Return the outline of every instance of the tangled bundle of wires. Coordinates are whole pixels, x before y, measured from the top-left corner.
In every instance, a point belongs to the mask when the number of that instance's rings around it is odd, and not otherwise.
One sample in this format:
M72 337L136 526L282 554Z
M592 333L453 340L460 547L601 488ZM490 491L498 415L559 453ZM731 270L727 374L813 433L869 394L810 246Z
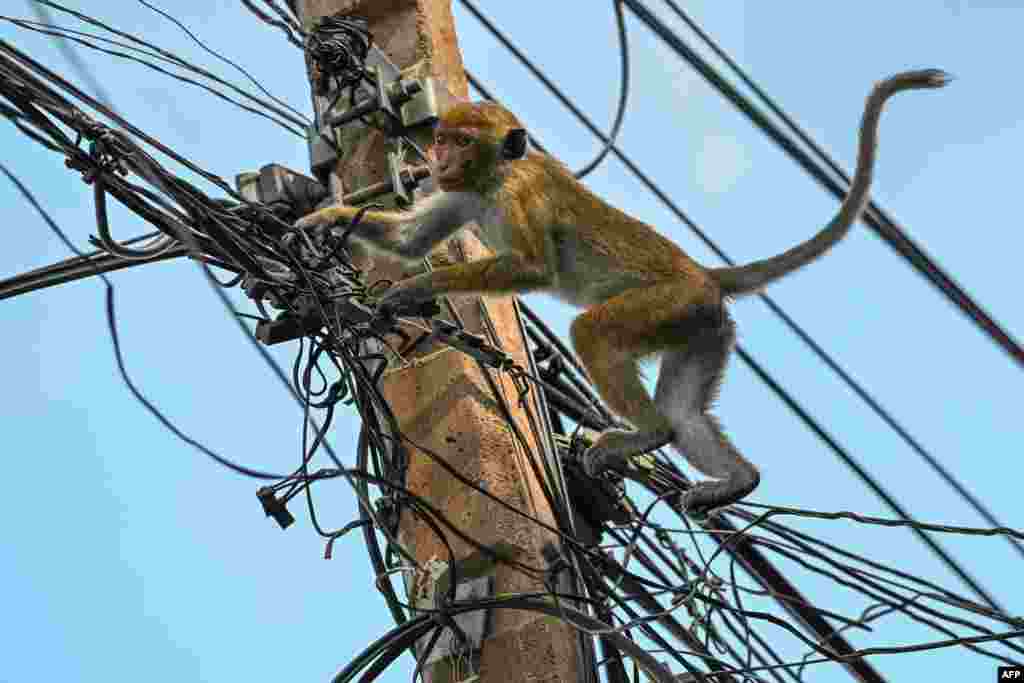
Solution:
M366 76L365 63L372 41L366 20L335 15L325 17L306 36L306 55L315 68L313 71L318 77L315 84L319 94L326 94L332 81L341 90L358 85Z
M847 616L804 603L801 607L844 627L868 630L869 623L894 612L951 637L933 647L958 643L992 659L1012 663L1024 652L1014 641L1024 625L941 587L741 509L724 514L713 529L694 529L679 509L677 492L689 485L670 459L656 453L637 465L639 489L627 496L624 487L608 492L603 504L615 514L598 512L597 482L583 481L566 495L547 490L558 520L553 526L495 497L446 463L444 455L412 442L402 433L379 387L388 360L408 357L424 337L393 345L394 321L363 305L375 293L345 256L343 235L298 233L291 227L292 208L247 202L222 180L187 161L15 49L0 42L0 112L29 137L68 158L68 165L97 187L98 251L50 268L48 276L67 279L84 268L97 272L186 254L199 262L224 302L223 287L243 286L259 311L260 324L278 322L282 316L299 324L298 349L290 378L279 374L302 408L305 424L300 464L289 473L261 472L229 461L184 436L132 387L149 410L184 440L237 472L273 482L260 489L265 510L287 524L284 507L293 496L305 494L313 527L326 539L328 556L336 538L361 527L378 584L399 626L347 665L336 680L374 680L396 658L426 636L429 644L415 649L419 669L456 615L474 610L527 609L553 615L573 625L603 655L593 669L603 668L607 681L626 682L623 656L637 662L657 680L671 680L649 651L657 648L680 669L716 680L800 680L808 660L784 661L761 632L768 623L795 637L817 661L848 661L865 653L839 652L805 636L787 621L746 605L774 588L736 577L736 562L751 568L751 550L794 563L838 586L859 592L870 605L861 615ZM396 539L399 520L407 514L425 522L449 553L449 565L455 567L454 540L487 552L446 513L404 487L409 444L479 494L561 538L563 566L577 566L580 579L569 591L556 585L554 568L507 561L512 570L529 574L546 591L470 601L441 596L433 610L401 600L390 578L419 567ZM572 423L602 430L614 424L567 348L524 306L532 367L516 371L545 398L546 426L572 481ZM364 78L369 35L362 21L331 17L308 37L311 56L323 76L349 88ZM319 521L311 488L338 478L349 482L359 500L360 519L333 529ZM135 250L112 236L103 205L108 194L157 227L151 245ZM342 466L325 436L340 402L351 404L363 421L355 468ZM213 199L165 169L138 139L222 188L228 199ZM103 112L132 136L99 124L67 101L51 84ZM215 282L210 265L235 275L229 282ZM315 468L313 458L326 451L331 465ZM499 391L493 400L515 430ZM725 572L712 563L725 553L730 560ZM999 649L984 650L977 643L998 640ZM997 634L991 624L1006 625L1016 630ZM267 301L282 313L274 319L264 306ZM540 481L558 481L545 472Z

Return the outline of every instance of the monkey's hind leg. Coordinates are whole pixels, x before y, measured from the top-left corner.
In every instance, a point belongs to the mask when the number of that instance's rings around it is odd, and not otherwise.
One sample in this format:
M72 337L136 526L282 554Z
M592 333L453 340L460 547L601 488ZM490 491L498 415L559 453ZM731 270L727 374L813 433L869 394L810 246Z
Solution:
M685 495L683 503L687 511L704 517L710 510L736 502L752 492L759 485L760 475L756 466L742 456L725 435L717 421L708 411L716 396L735 338L734 323L725 315L720 326L699 328L688 339L684 348L668 352L663 356L661 370L655 393L655 403L672 424L674 435L673 445L696 470L714 479L696 483Z
M664 348L668 340L677 336L678 320L692 321L699 326L710 293L686 281L673 280L630 290L585 312L573 322L571 333L574 346L602 398L613 412L629 421L637 431L606 430L582 458L582 466L593 477L607 469L624 469L632 457L658 448L673 442L673 427L663 412L659 410L642 383L638 363L640 359Z

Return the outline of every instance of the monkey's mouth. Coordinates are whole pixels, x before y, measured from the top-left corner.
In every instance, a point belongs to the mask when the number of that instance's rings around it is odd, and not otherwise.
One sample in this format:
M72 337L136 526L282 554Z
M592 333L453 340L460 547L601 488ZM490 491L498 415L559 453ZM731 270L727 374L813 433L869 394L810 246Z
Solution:
M468 162L459 163L461 162L451 161L440 167L440 178L443 180L456 180L462 177L468 165Z

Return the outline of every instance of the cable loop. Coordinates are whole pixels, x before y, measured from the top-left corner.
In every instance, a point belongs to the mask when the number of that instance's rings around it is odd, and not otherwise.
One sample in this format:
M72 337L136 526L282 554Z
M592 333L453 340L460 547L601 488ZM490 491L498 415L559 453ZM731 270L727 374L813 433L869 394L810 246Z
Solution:
M360 84L367 76L365 63L372 40L366 20L358 18L348 18L339 14L323 18L306 38L306 52L318 93L322 95L328 93L331 79L340 89L351 88Z

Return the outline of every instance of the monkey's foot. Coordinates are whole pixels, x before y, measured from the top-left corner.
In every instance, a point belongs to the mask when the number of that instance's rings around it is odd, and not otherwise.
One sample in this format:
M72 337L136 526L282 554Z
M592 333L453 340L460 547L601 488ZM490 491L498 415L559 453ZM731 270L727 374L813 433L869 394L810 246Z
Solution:
M431 299L435 296L435 289L432 285L430 273L426 273L398 281L385 291L379 300L379 304L391 307L399 307L418 303Z
M638 432L615 430L606 430L594 445L582 455L582 465L586 474L591 477L596 477L609 469L622 472L628 468L632 457L663 447L672 442L673 434L671 429L667 428L644 432Z
M759 483L759 479L755 477L750 481L740 482L730 479L715 481L705 481L694 484L684 495L682 499L682 504L687 514L699 521L706 520L712 511L739 501L753 491Z

